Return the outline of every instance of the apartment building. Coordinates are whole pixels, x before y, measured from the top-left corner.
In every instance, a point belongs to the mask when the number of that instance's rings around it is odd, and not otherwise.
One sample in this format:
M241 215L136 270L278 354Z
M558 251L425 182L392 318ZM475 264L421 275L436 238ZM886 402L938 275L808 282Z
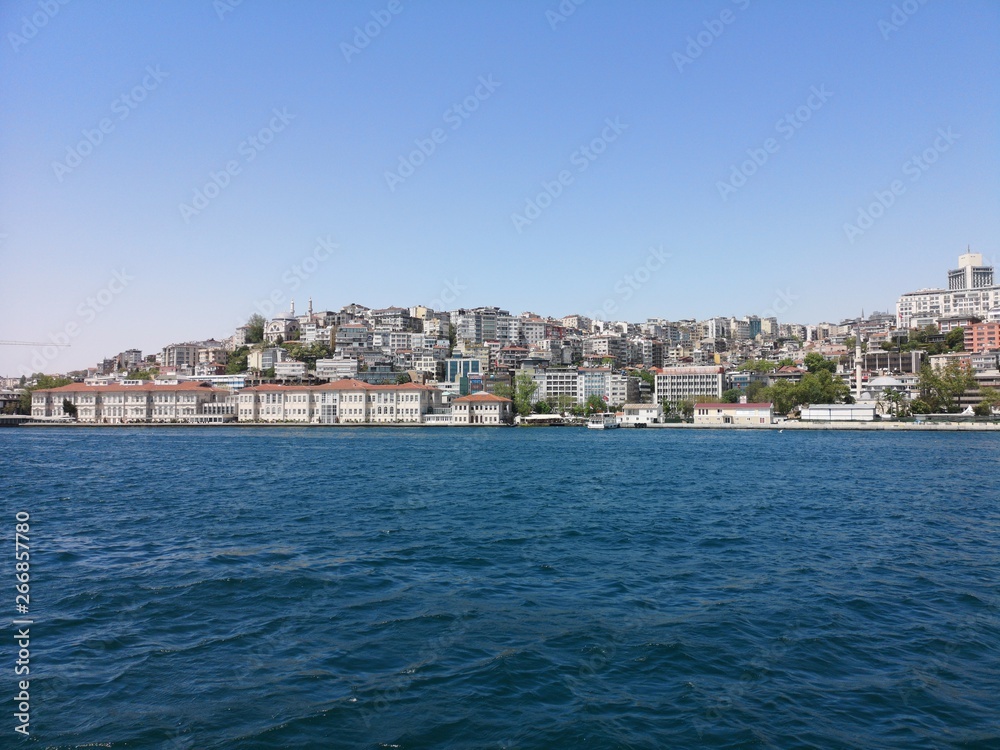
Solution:
M939 318L955 315L974 315L985 319L991 309L1000 307L1000 287L994 283L994 267L984 265L982 254L968 252L959 256L958 269L948 270L948 289L924 289L902 295L897 302L896 315L898 327L908 329L936 323Z
M968 352L982 352L987 350L1000 348L1000 322L979 322L966 327L964 333L964 349Z
M656 371L655 382L655 400L660 403L666 402L673 403L683 400L688 400L701 396L720 398L725 389L726 379L724 366L682 366L662 368Z

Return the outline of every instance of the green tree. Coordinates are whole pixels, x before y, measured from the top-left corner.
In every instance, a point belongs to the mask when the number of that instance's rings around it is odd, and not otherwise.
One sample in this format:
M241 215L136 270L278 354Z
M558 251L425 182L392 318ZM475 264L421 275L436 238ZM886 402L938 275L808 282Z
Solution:
M739 371L765 373L773 372L776 364L768 360L758 359L750 359L743 363L737 368Z
M977 415L982 416L992 416L994 409L1000 408L1000 390L988 387L983 387L980 392L981 394L981 400L974 410Z
M836 371L836 363L823 357L820 353L810 352L804 356L804 363L807 369L810 373L814 373L822 369L832 373Z
M747 401L751 403L759 403L766 400L765 393L767 389L767 385L760 381L751 381L748 385L746 391Z
M552 408L548 401L544 400L538 400L534 405L534 409L535 413L542 414L549 414L552 412Z
M695 401L688 399L681 399L674 405L677 412L683 419L688 420L692 419L694 413Z
M63 412L75 420L77 417L77 407L68 399L64 399L62 404Z
M636 370L636 375L641 379L655 389L655 374L648 370L642 369Z
M945 342L950 351L964 351L964 328L958 327L946 333Z
M525 372L520 372L515 375L512 385L504 384L496 385L493 389L494 395L510 399L514 402L514 408L517 414L526 416L532 413L532 399L538 387L530 374Z
M591 395L586 400L584 407L585 412L588 414L598 413L607 411L607 404L601 396L595 395Z
M816 372L811 372L804 375L793 391L796 406L807 404L827 404L844 402L850 395L850 388L843 380L833 375L829 370L821 369Z
M729 389L723 392L721 396L721 401L724 403L738 403L742 393L739 389L733 388L735 389Z
M956 401L966 390L975 386L976 382L970 368L963 364L953 361L946 365L938 372L927 363L922 367L918 381L922 401L926 402L933 411L939 411L950 412L959 410Z
M246 372L248 356L250 349L246 346L238 348L231 353L227 359L226 374L237 374Z
M71 379L45 375L41 373L34 373L31 378L33 381L33 385L26 385L27 380L23 381L22 385L25 389L25 392L21 394L17 409L18 413L25 415L31 415L31 403L32 393L37 390L56 388L73 383Z
M789 414L798 404L797 386L785 380L779 380L772 385L764 389L761 394L764 401L771 402L776 413L783 414Z
M556 396L555 406L557 411L561 413L566 413L571 411L576 405L574 397L564 394Z
M316 365L316 360L331 357L333 352L331 347L326 342L314 342L309 344L305 344L295 341L291 341L280 344L288 353L290 358L296 361L305 363L308 369L315 369Z
M246 343L253 344L262 342L264 338L264 332L266 321L264 317L258 313L254 313L248 319L246 324L248 328L246 335Z
M792 367L796 366L795 360L791 358L782 358L777 364L777 368L779 369L783 367Z
M409 374L405 372L398 374L396 380L396 384L400 385L412 382Z
M271 367L263 370L261 374L264 379L273 379L275 376L275 368Z

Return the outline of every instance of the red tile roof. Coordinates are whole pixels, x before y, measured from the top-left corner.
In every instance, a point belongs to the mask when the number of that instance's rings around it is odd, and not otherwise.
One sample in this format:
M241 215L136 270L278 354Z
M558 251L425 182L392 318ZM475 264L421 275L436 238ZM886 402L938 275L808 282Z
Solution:
M452 400L452 403L502 403L500 402L513 403L510 399L501 397L488 393L475 393Z

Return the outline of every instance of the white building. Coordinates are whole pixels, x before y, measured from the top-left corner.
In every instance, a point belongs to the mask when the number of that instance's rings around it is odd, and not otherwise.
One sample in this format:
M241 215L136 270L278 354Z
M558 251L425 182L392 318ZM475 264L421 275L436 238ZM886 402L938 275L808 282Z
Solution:
M684 400L707 396L719 399L725 389L725 369L721 366L678 366L663 368L656 371L655 382L655 400L660 403L666 402L673 403Z
M452 413L452 424L459 425L498 425L511 423L513 416L513 404L511 400L487 393L478 393L453 399L451 403Z
M898 328L910 329L936 323L938 318L956 315L973 315L986 319L991 309L1000 306L1000 287L994 283L994 268L983 264L982 254L968 252L959 256L959 267L948 272L948 289L926 289L902 295L897 302L896 315Z
M202 413L206 404L222 401L229 395L229 391L212 387L208 383L190 382L163 384L131 381L131 384L98 385L71 384L57 388L35 390L32 395L32 417L42 419L65 416L64 402L68 402L76 408L78 422L116 424L135 422L159 422L188 421Z
M801 420L819 422L853 422L862 421L866 422L874 420L876 408L874 404L854 403L856 404L812 404L801 409Z
M663 411L660 404L625 404L623 408L623 414L621 422L622 426L630 426L654 424L662 421L663 415Z
M265 385L245 389L238 395L239 421L284 422L296 422L320 424L370 423L423 423L423 416L441 408L441 393L437 388L411 383L400 385L374 385L351 379L342 379L318 386L293 386Z
M721 425L751 427L771 424L773 420L773 413L772 404L768 403L697 403L694 407L694 425Z

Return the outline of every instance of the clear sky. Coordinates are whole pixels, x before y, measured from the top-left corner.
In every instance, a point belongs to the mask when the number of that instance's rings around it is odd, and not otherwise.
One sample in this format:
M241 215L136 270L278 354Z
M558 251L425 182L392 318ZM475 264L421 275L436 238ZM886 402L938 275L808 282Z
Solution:
M449 309L487 305L557 316L611 309L614 320L778 313L781 320L810 323L893 307L899 293L941 284L967 245L996 262L1000 231L1000 4L992 0L875 2L607 2L347 2L5 0L0 6L0 317L0 339L43 341L66 336L73 345L35 370L78 369L133 346L149 354L172 342L226 336L271 296L302 310L311 294L316 308L433 304ZM29 348L1 346L0 374L15 375L39 353Z

